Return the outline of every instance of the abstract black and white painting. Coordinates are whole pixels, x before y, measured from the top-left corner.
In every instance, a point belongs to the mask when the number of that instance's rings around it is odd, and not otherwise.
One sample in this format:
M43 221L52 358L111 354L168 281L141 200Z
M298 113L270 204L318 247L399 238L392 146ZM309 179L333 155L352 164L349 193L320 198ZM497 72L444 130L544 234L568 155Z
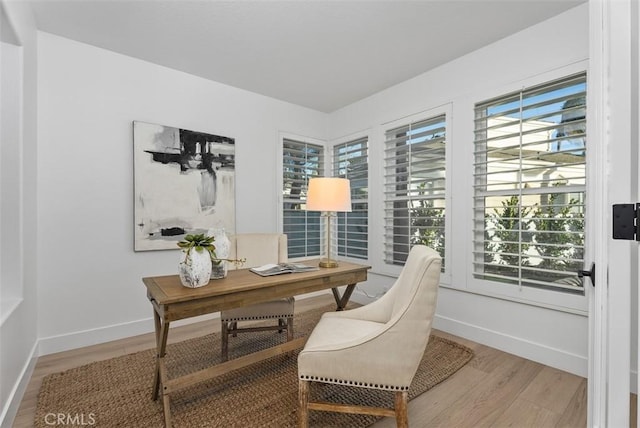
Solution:
M224 228L227 234L235 234L235 139L227 137L138 121L134 121L134 162L135 228L134 251L177 249L177 242L187 234L205 233L214 228Z

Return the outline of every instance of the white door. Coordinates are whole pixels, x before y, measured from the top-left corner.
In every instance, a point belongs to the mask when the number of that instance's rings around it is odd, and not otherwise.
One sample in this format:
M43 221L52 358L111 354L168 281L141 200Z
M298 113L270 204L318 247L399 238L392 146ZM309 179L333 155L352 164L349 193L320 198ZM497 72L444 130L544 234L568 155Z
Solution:
M638 9L637 0L590 0L590 38L589 97L591 154L589 195L593 198L590 207L593 221L590 230L594 239L593 259L596 264L596 287L590 289L590 326L588 424L595 427L629 427L629 393L637 387L631 384L631 342L631 333L638 334L637 326L631 327L632 313L638 313L637 293L632 294L632 280L637 287L638 275L638 242L612 239L612 204L638 202L638 135L636 126L638 122ZM637 299L632 302L632 295Z

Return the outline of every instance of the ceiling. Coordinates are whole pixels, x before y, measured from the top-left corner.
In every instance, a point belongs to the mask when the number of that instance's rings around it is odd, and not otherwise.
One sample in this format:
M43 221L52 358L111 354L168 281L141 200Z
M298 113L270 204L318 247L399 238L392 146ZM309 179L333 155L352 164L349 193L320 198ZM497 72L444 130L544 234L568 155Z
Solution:
M369 0L350 1L328 0L269 1L123 0L31 0L39 29L239 88L324 112L331 112L549 18L587 0L455 0L391 1Z

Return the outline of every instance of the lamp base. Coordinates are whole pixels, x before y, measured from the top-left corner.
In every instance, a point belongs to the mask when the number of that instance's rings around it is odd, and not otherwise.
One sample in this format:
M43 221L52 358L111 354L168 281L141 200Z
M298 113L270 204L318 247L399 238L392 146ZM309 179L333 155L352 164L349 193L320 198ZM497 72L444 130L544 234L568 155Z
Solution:
M326 268L333 268L338 267L338 265L337 261L329 259L322 259L319 263L319 267Z

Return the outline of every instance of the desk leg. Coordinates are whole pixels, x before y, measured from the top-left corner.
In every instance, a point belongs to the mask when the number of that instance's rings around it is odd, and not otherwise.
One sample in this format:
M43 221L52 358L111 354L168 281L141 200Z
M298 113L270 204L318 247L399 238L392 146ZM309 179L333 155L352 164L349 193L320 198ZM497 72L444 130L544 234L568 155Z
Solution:
M154 400L158 399L160 386L162 386L163 390L162 395L164 417L165 419L165 428L171 428L170 402L168 393L165 392L166 388L165 387L168 376L165 361L166 347L170 322L162 321L158 313L154 309L154 317L156 336L157 351L156 360L156 366L152 396Z
M342 296L340 296L338 288L332 288L332 290L337 307L336 311L343 311L349 301L350 297L353 292L355 288L356 284L348 284Z
M156 342L156 365L153 388L152 395L153 400L157 400L158 398L161 381L160 374L160 360L165 354L168 330L163 323L158 313L154 309L154 318Z

